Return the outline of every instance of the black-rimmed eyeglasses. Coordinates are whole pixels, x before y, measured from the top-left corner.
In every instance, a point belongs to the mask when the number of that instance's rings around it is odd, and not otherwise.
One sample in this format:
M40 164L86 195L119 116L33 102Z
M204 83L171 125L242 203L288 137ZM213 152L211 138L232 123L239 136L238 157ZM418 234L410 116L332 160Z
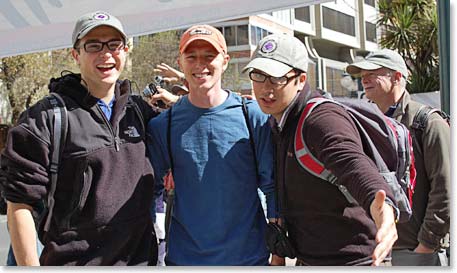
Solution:
M287 77L288 76L275 77L266 75L255 71L251 71L249 74L249 77L252 81L264 83L268 77L271 84L280 85L286 85L290 80L299 76L300 76L300 73L297 73L291 76Z
M115 39L116 40L111 40L106 42L94 41L86 42L83 46L84 50L88 53L94 53L102 51L104 46L106 45L109 50L112 51L116 52L122 50L125 46L123 41Z

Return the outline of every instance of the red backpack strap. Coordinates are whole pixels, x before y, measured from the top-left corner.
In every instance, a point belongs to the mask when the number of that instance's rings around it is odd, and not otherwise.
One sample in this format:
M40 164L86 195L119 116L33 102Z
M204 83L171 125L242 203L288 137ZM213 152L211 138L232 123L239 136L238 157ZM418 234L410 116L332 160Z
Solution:
M308 148L304 140L303 133L303 128L305 120L317 106L323 103L328 102L335 102L328 99L318 97L316 98L310 99L302 112L296 129L294 143L295 156L301 166L306 170L312 174L322 179L330 181L333 185L333 183L336 179L333 174L330 173L319 160L310 153Z

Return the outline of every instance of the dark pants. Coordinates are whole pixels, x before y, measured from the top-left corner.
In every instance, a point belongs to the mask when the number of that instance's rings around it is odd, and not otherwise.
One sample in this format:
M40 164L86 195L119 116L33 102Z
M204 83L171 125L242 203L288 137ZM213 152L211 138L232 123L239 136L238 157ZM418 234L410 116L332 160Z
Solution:
M448 259L446 255L446 250L442 249L433 253L417 253L411 250L406 249L402 250L392 250L392 264L395 266L448 266L449 264Z

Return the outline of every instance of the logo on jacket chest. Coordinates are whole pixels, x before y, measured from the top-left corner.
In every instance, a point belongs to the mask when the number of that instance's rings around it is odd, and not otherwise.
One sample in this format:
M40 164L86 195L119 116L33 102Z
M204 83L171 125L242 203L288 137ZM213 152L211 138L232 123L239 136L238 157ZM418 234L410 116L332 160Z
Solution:
M137 130L134 126L129 126L128 125L127 130L124 131L124 134L128 135L128 136L133 138L140 137L140 135Z

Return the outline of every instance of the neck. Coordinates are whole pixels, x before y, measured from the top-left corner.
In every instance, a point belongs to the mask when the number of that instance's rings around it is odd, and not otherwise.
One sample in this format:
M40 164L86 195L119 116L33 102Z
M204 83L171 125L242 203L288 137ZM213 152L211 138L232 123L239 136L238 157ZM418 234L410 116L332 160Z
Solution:
M224 91L222 88L218 87L219 88L213 88L209 90L205 90L191 89L190 88L188 98L190 103L197 107L202 108L210 108L215 107L222 104L226 100L228 96L228 92Z
M107 104L111 101L114 96L115 84L105 85L98 85L88 84L83 80L82 79L81 84L87 88L89 93L93 96L101 100L106 104Z
M376 103L379 109L384 113L386 113L388 111L389 107L399 102L404 93L405 89L398 87L394 87L392 91L389 96L384 96L382 100L378 102L378 100Z

